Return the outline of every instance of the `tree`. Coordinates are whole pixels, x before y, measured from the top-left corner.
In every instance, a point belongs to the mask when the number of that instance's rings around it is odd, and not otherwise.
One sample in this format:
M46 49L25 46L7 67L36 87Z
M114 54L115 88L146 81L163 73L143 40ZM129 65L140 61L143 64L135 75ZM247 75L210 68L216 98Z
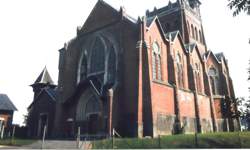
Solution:
M250 87L248 87L249 91L249 97L247 101L245 102L244 107L245 107L243 112L242 115L242 119L245 119L247 123L248 127L248 130L250 130ZM247 71L248 73L248 79L246 80L250 81L250 59L249 61L249 67Z
M235 16L239 14L239 13L243 11L249 15L250 15L250 0L228 0L229 2L228 7L229 5L229 8L233 10L233 16Z

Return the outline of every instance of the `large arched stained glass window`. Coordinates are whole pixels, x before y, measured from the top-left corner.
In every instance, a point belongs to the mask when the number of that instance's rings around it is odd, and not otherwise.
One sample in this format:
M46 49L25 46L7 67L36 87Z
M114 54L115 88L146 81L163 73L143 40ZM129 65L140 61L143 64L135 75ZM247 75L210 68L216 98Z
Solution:
M104 74L105 68L105 48L103 43L100 38L96 38L96 39L93 46L91 53L91 58L90 69L89 73L91 74L92 73L98 73L103 72Z
M112 46L109 53L108 60L108 73L107 78L109 79L107 79L109 84L113 84L115 80L116 72L116 56L113 46Z

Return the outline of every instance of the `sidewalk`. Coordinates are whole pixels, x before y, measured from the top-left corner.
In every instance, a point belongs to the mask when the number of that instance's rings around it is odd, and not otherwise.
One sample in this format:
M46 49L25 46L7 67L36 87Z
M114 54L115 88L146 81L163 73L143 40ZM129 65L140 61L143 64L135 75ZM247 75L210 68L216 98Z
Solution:
M21 149L19 148L23 149L20 147L16 146L12 146L0 145L0 149Z

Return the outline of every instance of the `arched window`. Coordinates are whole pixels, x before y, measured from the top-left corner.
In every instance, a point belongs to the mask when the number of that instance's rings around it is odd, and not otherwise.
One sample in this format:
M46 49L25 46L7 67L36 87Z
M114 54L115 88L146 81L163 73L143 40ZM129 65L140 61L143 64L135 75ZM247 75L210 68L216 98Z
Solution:
M180 88L184 88L184 84L183 73L183 68L182 59L180 54L177 54L176 58L177 68L177 80L179 81L177 81Z
M191 26L191 30L192 32L191 37L195 39L195 37L194 28L192 24Z
M85 79L87 75L87 55L85 50L84 53L82 55L80 67L80 79L79 77L80 81Z
M202 85L201 72L202 72L201 69L200 65L197 63L195 65L195 69L194 73L196 82L197 91L198 93L202 93L203 89L202 90Z
M103 43L100 38L96 38L94 45L91 52L90 67L89 73L91 74L94 73L99 73L103 72L104 74L105 68L105 48Z
M159 55L158 54L156 58L157 62L157 69L158 67L157 72L157 76L158 80L161 80L162 79L161 72L161 56Z
M195 29L195 38L198 42L198 34L196 26Z
M115 80L116 72L116 57L115 52L113 46L112 46L109 53L108 60L108 78L107 76L108 80L107 78L109 84L113 84Z
M94 97L91 97L88 101L86 105L85 113L86 115L95 113L99 113L101 109L100 105L97 99L93 96Z
M219 95L220 93L219 77L219 75L216 69L212 67L210 68L209 69L208 73L210 81L210 82L212 89L212 93L215 95Z
M160 57L161 52L160 48L157 42L154 42L152 46L152 69L153 79L162 80L161 63L161 55Z

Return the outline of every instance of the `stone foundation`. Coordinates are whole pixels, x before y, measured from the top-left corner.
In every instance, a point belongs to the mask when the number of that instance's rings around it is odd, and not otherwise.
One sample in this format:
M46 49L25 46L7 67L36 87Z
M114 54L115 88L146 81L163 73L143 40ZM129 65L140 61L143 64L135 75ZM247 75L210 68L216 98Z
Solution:
M154 136L161 135L169 135L173 133L173 129L175 120L175 116L173 115L168 115L160 114L161 113L157 114L157 119L155 124L154 125Z
M228 131L228 123L227 119L216 119L217 125L218 125L217 129L217 133L218 132Z
M196 120L195 118L187 117L182 117L181 120L181 125L182 133L184 134L195 133L196 129Z
M212 123L211 119L201 119L201 129L202 133L214 132L213 131Z

